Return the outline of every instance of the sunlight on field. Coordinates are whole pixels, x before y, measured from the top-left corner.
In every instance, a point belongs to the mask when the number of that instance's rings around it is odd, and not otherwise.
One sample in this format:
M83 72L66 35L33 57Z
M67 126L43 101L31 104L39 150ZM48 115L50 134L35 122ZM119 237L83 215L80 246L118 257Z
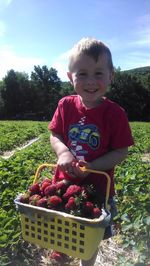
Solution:
M14 203L17 194L25 191L26 189L33 181L36 170L38 166L44 163L56 163L56 157L50 146L49 139L49 133L47 127L49 122L25 121L0 121L0 192L1 210L0 214L1 224L0 249L1 247L0 265L24 265L25 260L27 265L51 265L42 263L47 260L47 251L36 247L24 242L21 236L20 219L19 214L16 210ZM111 266L110 261L111 261L110 254L114 254L114 260L118 263L113 265L133 265L137 262L142 263L146 263L140 265L148 265L149 261L148 248L149 242L148 229L150 225L149 220L149 166L150 144L149 135L150 137L150 123L131 122L131 126L136 145L129 149L129 156L122 164L117 167L115 176L117 193L116 197L118 208L118 215L115 222L119 227L119 240L121 237L121 243L117 242L117 238L113 238L108 244L107 240L100 249L99 253L101 258L97 265L107 265ZM2 157L5 152L10 152L15 149L13 156L6 160ZM34 138L38 138L36 142L30 143ZM23 149L19 148L27 144L31 143ZM36 262L35 257L38 252Z

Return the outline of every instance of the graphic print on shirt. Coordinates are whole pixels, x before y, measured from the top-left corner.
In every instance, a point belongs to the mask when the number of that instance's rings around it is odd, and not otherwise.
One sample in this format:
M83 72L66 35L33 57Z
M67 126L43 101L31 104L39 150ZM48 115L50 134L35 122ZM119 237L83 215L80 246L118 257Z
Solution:
M70 149L72 153L77 159L84 160L84 154L85 156L88 152L89 147L90 149L95 150L99 148L100 142L100 136L99 132L97 128L94 124L86 124L85 126L85 118L87 117L83 116L77 124L74 124L70 126L68 134L68 137L70 141ZM87 151L84 147L83 149L83 144L86 144L88 148Z

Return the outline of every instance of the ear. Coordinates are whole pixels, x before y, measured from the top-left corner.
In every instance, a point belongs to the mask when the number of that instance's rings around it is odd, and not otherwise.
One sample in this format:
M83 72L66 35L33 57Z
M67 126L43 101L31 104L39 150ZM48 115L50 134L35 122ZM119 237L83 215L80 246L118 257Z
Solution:
M67 75L71 83L72 84L73 84L72 73L71 72L67 72Z

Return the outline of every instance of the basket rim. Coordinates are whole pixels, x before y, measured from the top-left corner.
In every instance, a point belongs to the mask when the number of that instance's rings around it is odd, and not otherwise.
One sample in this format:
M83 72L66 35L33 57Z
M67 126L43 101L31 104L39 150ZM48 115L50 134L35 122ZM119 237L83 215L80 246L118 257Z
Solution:
M14 203L17 205L15 206L21 207L22 211L24 207L24 209L29 209L30 211L34 210L35 212L37 211L41 211L46 214L50 214L54 216L55 215L63 216L64 218L68 218L76 220L79 222L87 222L94 225L98 224L104 220L110 213L109 211L102 208L102 213L99 218L97 218L91 219L78 216L75 216L71 214L65 213L67 212L53 210L42 207L40 207L24 203L19 202L19 197L23 194L20 194L15 198Z

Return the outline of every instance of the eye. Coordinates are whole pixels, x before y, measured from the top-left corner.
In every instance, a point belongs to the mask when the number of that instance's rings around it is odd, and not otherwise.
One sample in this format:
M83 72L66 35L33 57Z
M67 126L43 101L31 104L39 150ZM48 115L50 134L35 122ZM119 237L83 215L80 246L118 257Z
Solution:
M94 73L96 74L94 75L98 76L102 76L104 74L102 72L98 71Z
M80 72L78 75L82 77L86 76L87 75L86 72Z

